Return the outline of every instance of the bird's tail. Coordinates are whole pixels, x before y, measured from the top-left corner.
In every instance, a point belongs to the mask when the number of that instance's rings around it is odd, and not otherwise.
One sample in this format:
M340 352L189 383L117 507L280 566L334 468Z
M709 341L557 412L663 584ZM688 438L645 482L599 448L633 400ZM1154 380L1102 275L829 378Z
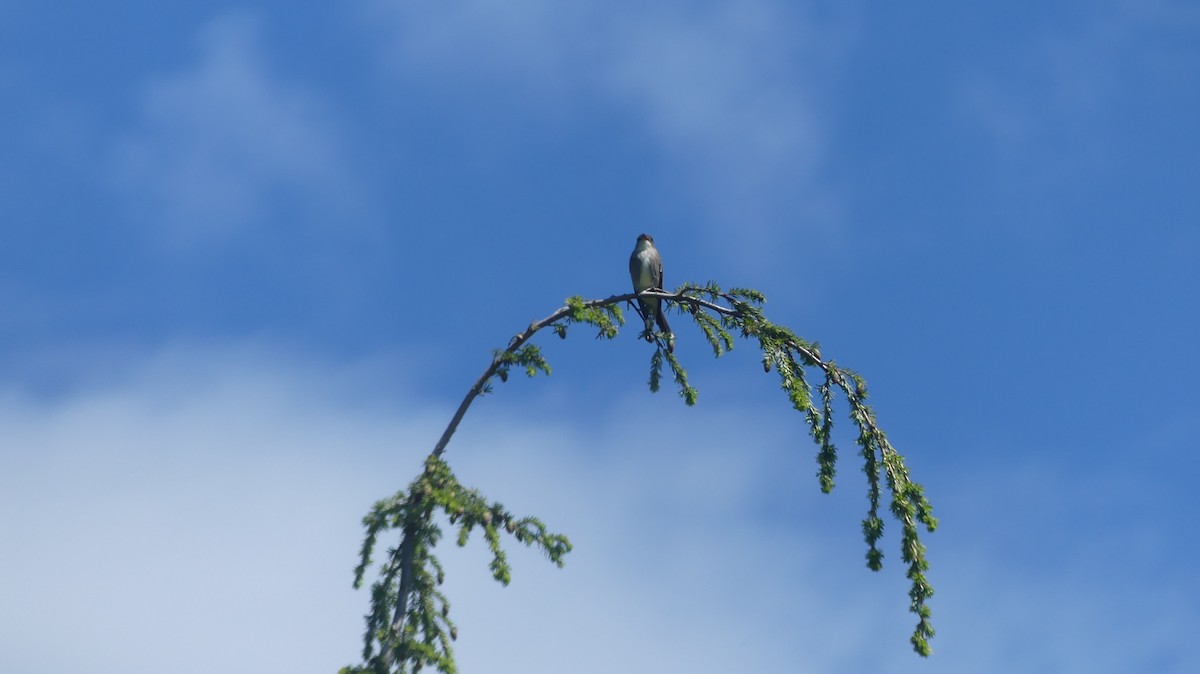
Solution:
M656 318L657 324L660 332L667 336L668 352L673 353L674 347L674 336L669 326L662 306L660 306Z

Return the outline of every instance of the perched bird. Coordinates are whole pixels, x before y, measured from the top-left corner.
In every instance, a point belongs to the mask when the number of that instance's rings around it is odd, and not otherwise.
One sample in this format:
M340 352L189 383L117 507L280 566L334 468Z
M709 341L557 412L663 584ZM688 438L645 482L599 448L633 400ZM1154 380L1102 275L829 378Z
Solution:
M630 274L635 292L641 292L648 289L663 290L663 262L651 236L643 233L638 237L636 245L629 261ZM666 335L669 353L674 351L674 336L667 322L662 307L662 301L658 298L638 298L645 323L648 341L653 339L651 334L656 323L660 332Z

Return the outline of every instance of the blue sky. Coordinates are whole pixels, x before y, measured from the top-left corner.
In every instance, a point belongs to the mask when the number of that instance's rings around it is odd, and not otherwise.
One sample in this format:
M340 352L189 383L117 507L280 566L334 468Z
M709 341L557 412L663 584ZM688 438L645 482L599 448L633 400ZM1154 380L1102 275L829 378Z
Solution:
M708 281L763 290L769 313L868 378L879 419L931 497L943 527L928 537L936 635L932 659L913 656L895 526L888 527L883 572L867 571L859 531L866 495L845 421L838 489L818 494L812 443L747 344L719 362L677 315L678 350L701 393L696 409L644 387L650 349L631 329L615 341L541 339L555 372L549 379L514 379L473 408L447 454L462 479L517 511L539 514L576 544L562 571L517 548L511 587L491 582L482 544L445 549L462 671L1064 672L1193 672L1200 666L1195 477L1200 279L1200 11L1187 2L1076 2L924 7L763 0L617 3L360 0L298 9L291 3L97 3L70 8L0 0L0 570L0 670L120 672L331 671L355 661L367 595L349 588L363 515L373 501L408 483L492 349L572 295L599 297L627 290L626 260L640 231L656 236L670 284Z

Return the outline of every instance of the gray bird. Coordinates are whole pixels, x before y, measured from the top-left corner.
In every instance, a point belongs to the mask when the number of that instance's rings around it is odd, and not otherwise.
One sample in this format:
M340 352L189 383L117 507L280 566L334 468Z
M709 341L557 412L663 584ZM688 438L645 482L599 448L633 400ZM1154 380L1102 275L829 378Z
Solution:
M648 289L663 290L663 266L661 257L651 236L643 233L638 237L636 246L629 260L629 269L635 292L641 292ZM674 338L662 308L662 301L658 298L638 298L645 324L648 339L653 339L650 335L656 322L660 332L667 336L668 351L673 352Z

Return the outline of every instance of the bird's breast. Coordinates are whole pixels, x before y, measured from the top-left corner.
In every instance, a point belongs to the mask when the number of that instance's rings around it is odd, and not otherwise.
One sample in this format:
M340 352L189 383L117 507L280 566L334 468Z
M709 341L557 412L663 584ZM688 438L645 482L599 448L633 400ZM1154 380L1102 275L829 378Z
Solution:
M636 290L639 291L655 286L656 282L653 271L653 252L648 251L642 251L637 254L637 262L634 283Z

